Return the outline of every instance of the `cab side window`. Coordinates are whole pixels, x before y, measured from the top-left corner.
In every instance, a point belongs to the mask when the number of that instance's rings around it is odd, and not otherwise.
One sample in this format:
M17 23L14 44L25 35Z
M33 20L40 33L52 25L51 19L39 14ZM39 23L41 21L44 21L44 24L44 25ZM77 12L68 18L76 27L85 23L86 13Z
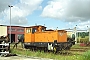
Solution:
M36 29L34 28L32 28L32 33L35 33L36 31Z
M27 30L26 28L26 33L31 33L31 29L29 27Z

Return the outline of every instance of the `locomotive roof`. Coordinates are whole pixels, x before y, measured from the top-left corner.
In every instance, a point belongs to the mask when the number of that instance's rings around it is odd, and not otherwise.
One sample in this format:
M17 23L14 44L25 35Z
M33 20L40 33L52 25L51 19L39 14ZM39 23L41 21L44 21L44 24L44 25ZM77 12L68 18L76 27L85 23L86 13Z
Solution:
M51 29L47 29L49 30L44 30L47 31L55 31Z
M44 30L47 31L56 31L51 29L50 29L48 30ZM59 31L65 31L68 32L66 30L56 30Z
M65 30L58 30L61 31L67 31Z
M34 26L26 27L28 28L39 27L40 26L46 28L48 27L46 27L41 25L38 25Z

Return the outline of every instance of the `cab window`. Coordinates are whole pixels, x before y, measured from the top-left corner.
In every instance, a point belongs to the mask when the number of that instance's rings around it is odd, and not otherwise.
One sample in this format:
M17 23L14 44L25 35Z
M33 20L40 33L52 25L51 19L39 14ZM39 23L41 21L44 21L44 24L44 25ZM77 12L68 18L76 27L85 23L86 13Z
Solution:
M30 29L26 29L26 33L31 33L31 29L29 28Z
M32 33L35 33L36 31L36 29L34 27L32 30Z

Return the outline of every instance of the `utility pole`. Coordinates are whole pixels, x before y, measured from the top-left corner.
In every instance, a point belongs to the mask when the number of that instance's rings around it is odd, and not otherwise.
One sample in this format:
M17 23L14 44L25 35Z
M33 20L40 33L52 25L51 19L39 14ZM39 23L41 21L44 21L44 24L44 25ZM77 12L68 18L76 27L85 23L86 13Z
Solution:
M7 6L10 8L10 25L9 32L10 44L11 42L11 7L14 7L10 5Z

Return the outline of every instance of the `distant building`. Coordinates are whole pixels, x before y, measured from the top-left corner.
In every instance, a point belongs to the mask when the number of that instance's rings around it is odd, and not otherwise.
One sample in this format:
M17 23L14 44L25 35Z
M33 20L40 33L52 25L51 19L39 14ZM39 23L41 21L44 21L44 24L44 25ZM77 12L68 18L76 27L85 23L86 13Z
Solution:
M72 34L75 34L75 39L76 43L87 42L89 41L89 32L86 30L82 30L70 29L65 29L67 32L68 37L72 37Z
M21 36L24 35L24 27L18 26L11 26L11 42L17 42L18 38L19 40ZM10 38L10 26L4 25L0 25L0 36L9 36Z
M21 36L24 35L24 27L18 26L11 26L11 42L17 42L18 38L19 40ZM10 35L10 26L7 26L7 34Z

